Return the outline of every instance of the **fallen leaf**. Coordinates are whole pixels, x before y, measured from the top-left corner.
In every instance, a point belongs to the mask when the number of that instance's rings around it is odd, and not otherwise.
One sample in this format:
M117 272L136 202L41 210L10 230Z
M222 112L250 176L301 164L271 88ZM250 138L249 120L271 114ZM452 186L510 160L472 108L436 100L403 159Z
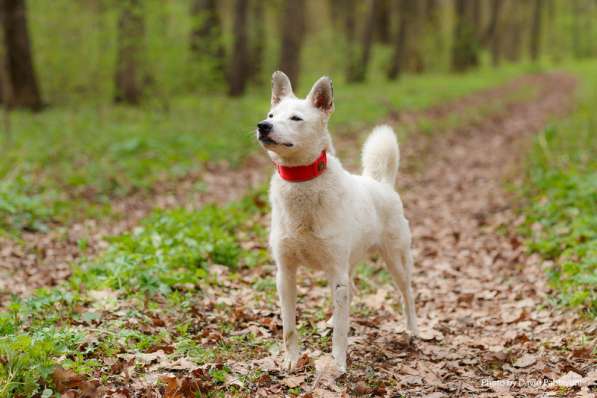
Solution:
M556 384L560 386L567 387L574 387L580 385L583 381L583 377L580 375L572 371L569 371L569 372L553 382Z
M369 394L374 390L364 382L360 380L354 388L354 391L356 395L365 395Z
M532 365L536 363L537 359L534 355L530 354L526 354L516 360L513 365L514 366L518 368L524 368Z
M342 375L343 373L337 366L335 361L331 355L325 354L318 358L315 362L315 379L312 388L313 388L319 384L326 385L332 385L335 383L335 379Z
M83 385L84 379L71 370L64 369L63 367L59 366L54 368L52 376L53 381L56 388L58 392L62 393L66 392L67 389L78 388Z
M304 375L302 376L289 376L285 377L282 381L283 384L290 388L294 388L299 386L305 381L305 377Z

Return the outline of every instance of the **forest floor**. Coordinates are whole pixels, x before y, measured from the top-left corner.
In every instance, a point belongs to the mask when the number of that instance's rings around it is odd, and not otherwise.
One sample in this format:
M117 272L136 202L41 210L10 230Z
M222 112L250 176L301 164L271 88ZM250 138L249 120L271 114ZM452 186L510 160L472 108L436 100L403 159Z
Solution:
M522 221L516 210L516 200L506 187L521 180L521 158L531 136L554 118L570 112L576 81L567 74L553 73L530 76L417 113L390 115L387 121L393 124L410 123L424 112L425 117L441 119L445 114L463 114L526 84L538 90L532 100L509 102L498 110L431 134L411 134L401 143L402 165L397 184L413 231L415 265L414 284L421 337L412 339L404 330L399 293L393 287L388 274L377 261L358 268L356 284L359 289L352 306L348 372L337 378L330 361L331 330L325 324L331 313L330 292L320 274L306 270L299 275L299 329L304 349L298 370L290 374L280 370L281 327L274 283L275 268L270 261L233 270L222 266L210 266L211 283L175 286L179 290L194 296L178 308L168 299L150 298L140 303L110 288L85 292L84 308L72 307L77 330L84 333L85 341L76 346L92 365L74 370L57 367L51 376L55 389L67 397L105 395L118 397L267 396L333 397L340 396L593 396L597 379L594 355L597 327L575 313L550 306L543 259L526 251L516 228ZM79 255L77 230L83 228L92 236L86 256L104 250L103 237L132 228L157 204L167 208L197 206L208 201L224 202L241 196L270 177L269 161L264 156L251 158L241 174L216 169L201 176L209 181L205 196L189 198L183 187L168 187L157 197L127 198L122 205L123 218L116 226L96 221L70 227L65 239L33 236L29 255L6 246L0 255L5 290L26 295L35 287L57 284L71 274L67 264ZM102 347L103 341L114 336L124 327L139 330L147 336L166 336L134 350L120 340L115 351ZM360 135L335 134L337 150L348 168L357 171ZM248 249L264 249L264 235L241 243ZM250 221L267 229L267 209ZM42 251L47 262L35 262L35 253ZM37 266L27 269L27 260Z

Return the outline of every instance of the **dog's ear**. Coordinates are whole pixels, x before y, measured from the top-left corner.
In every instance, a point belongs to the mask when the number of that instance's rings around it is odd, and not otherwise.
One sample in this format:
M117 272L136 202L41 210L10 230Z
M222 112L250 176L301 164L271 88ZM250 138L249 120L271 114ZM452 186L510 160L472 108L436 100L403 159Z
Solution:
M290 96L294 97L290 80L287 75L280 71L275 71L272 76L272 91L271 102L272 106L277 104L285 97Z
M307 98L314 106L329 115L333 112L334 108L332 80L328 76L323 76L315 83L310 92Z

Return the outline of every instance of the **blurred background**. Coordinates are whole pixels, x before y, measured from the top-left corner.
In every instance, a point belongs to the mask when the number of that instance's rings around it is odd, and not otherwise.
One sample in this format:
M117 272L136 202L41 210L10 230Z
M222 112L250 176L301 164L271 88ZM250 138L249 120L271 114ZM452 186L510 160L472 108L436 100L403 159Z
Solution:
M267 115L270 105L270 75L279 68L290 76L297 95L304 96L318 77L328 75L334 80L335 110L329 124L336 149L348 170L358 170L361 143L374 123L391 123L400 137L402 158L398 188L413 226L417 262L415 282L429 319L461 338L464 330L471 344L445 336L434 349L410 350L433 358L422 384L435 390L448 384L439 372L453 374L458 395L475 379L529 377L546 381L546 369L588 374L595 354L594 325L585 330L568 315L547 316L543 311L561 303L594 320L597 312L597 0L0 0L0 397L51 397L64 392L66 380L118 389L114 396L180 397L175 378L157 379L153 360L208 365L200 380L201 388L232 396L238 379L247 383L239 396L255 396L256 386L270 385L270 376L259 366L241 375L249 361L269 354L281 337L272 261L267 251L268 210L265 183L273 168L255 139L255 124ZM353 358L364 367L345 384L389 382L389 375L404 371L400 361L390 360L376 330ZM368 295L389 284L390 274L359 266L359 288ZM320 341L319 324L330 316L316 310L299 330ZM324 279L310 278L306 302L323 302ZM494 354L497 340L487 343L488 330L495 337L524 331ZM520 370L514 358L529 351L538 357L532 374L525 354ZM298 396L302 391L287 384L268 396ZM361 313L388 320L376 307ZM452 349L463 359L452 372ZM464 311L491 308L488 316ZM195 383L186 396L197 396ZM553 394L573 394L559 387ZM175 387L163 394L164 382Z
M1 74L0 173L0 226L5 230L39 229L50 220L60 222L82 214L73 211L73 203L108 205L113 198L155 188L157 182L198 173L209 163L239 164L257 149L251 131L268 109L271 71L281 69L289 75L298 94L303 96L320 75L332 76L336 90L336 112L331 122L335 134L352 133L393 114L427 107L505 82L518 75L583 64L587 71L595 65L584 61L597 55L597 1L593 0L123 0L1 0L0 7L2 25L0 45ZM464 117L454 113L452 123Z
M155 103L166 108L175 97L221 93L239 97L254 87L268 86L272 70L283 69L297 84L325 73L345 82L363 82L369 78L393 80L405 74L420 74L452 71L462 72L487 65L498 66L507 63L557 61L595 56L597 2L593 0L284 0L31 0L2 0L5 72L2 77L3 101L13 107L39 110L43 107L86 102Z
M108 205L113 198L156 187L156 182L200 172L209 161L237 165L257 149L251 131L268 109L271 71L281 69L289 75L298 94L305 95L313 81L325 73L333 78L336 90L336 111L331 122L335 134L352 133L392 114L427 107L496 85L518 75L581 64L589 71L593 66L583 61L597 55L597 1L591 0L121 0L1 0L0 80L2 113L0 127L0 226L5 230L39 229L50 220L62 221L73 217L73 203ZM454 113L452 123L464 117Z

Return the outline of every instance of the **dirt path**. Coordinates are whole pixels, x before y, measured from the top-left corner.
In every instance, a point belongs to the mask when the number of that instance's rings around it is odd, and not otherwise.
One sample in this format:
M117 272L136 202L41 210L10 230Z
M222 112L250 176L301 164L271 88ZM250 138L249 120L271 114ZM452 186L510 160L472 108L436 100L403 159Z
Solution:
M202 352L217 351L217 357L201 367L184 357L172 362L165 353L175 349L169 345L146 354L119 354L117 358L102 358L111 375L103 390L117 396L186 397L184 388L214 388L231 395L272 397L290 395L292 388L307 398L363 395L452 397L481 396L591 395L586 384L595 382L597 375L590 347L595 345L596 327L578 319L574 314L555 311L548 306L542 260L526 255L514 228L519 221L512 207L513 200L504 189L504 179L516 180L520 175L519 161L528 137L545 125L551 117L565 114L572 104L573 78L560 74L525 77L522 82L539 86L540 94L534 101L508 104L503 111L469 125L435 135L417 134L402 143L402 169L397 183L413 228L416 264L415 277L418 316L422 332L421 338L410 340L404 330L398 296L381 265L374 265L359 273L357 283L360 288L352 309L348 373L335 381L327 379L325 371L317 371L329 356L331 331L324 324L330 313L329 291L318 274L305 271L301 274L299 292L299 328L306 354L300 370L290 375L279 371L281 328L273 283L274 265L240 270L239 275L229 278L225 267L212 267L219 283L202 286L190 319L186 319ZM270 175L258 169L268 163L259 161L251 174L233 177L224 188L239 195L251 184ZM455 102L453 110L458 113L508 89L502 87ZM158 197L170 197L164 207L186 203L184 186ZM122 211L130 215L137 207L139 216L123 219L123 230L137 222L145 210L132 202ZM351 158L358 156L354 139L342 139L337 145ZM225 379L215 386L207 371L227 368ZM566 375L569 386L581 380L586 385L568 388L548 384ZM171 327L179 322L165 318L157 327ZM223 179L221 169L212 172L214 184ZM441 112L449 112L450 106L444 105Z
M249 157L240 170L233 170L223 165L209 165L203 172L176 180L170 180L157 184L148 192L143 192L113 201L112 206L113 215L109 217L87 219L67 225L50 225L50 232L23 232L21 244L16 244L13 240L0 237L0 308L7 304L13 294L22 296L27 295L36 288L56 285L70 276L70 264L83 256L92 256L106 248L105 238L130 230L154 209L174 208L179 207L194 209L211 202L220 203L238 199L250 189L260 185L269 177L269 162L260 152ZM424 110L397 112L389 108L388 122L414 126L420 118L439 119L449 114L462 114L482 101L488 101L504 98L522 86L539 84L534 77L523 76L500 86L476 92L455 100L437 105ZM341 155L350 169L357 170L360 146L358 142L364 135L351 131L340 136L337 144ZM408 150L420 153L424 151L418 146L424 141L418 140L415 145L409 145ZM197 185L199 181L206 186L198 192Z
M413 229L416 262L415 279L418 315L423 332L422 338L411 341L404 332L398 296L379 265L370 277L357 281L359 285L370 286L356 298L353 308L349 373L334 383L323 383L310 365L296 375L280 374L255 390L257 396L278 395L297 384L310 393L304 396L378 395L395 396L518 396L591 394L585 385L597 381L597 374L590 347L595 345L595 327L571 314L549 309L542 260L525 253L515 229L519 221L512 207L512 199L504 189L504 179L519 179L519 159L527 137L541 128L552 117L565 114L571 108L574 80L562 73L531 77L541 88L539 99L531 103L511 105L504 113L448 134L406 141L402 147L407 153L404 165L424 157L423 166L399 175L398 184ZM323 306L329 313L329 292L312 273L306 272L301 281L299 311L310 364L322 363L322 349L329 353L329 341L321 346L322 336L329 336L330 331L313 319ZM584 387L566 388L549 383L559 379L572 385L584 377ZM252 362L248 368L268 366L266 358ZM242 374L245 365L237 364L236 370Z
M249 190L261 185L267 177L266 168L271 163L262 157L251 156L245 162L242 168L234 170L224 165L209 165L202 172L176 180L170 180L157 184L148 192L141 192L112 202L112 215L104 218L94 218L80 221L67 225L52 225L49 232L24 232L21 237L22 244L17 244L12 240L0 236L0 308L8 303L12 294L27 295L36 288L56 285L70 276L71 263L84 256L92 256L107 247L106 237L118 235L130 230L152 211L156 209L182 208L196 209L207 203L221 203L239 199ZM205 186L200 190L196 189L199 181Z
M358 325L354 335L368 337L361 343L355 344L351 355L362 376L368 367L384 369L396 379L396 391L410 395L438 393L460 396L494 392L496 396L505 396L508 391L531 396L557 390L531 384L546 378L553 381L570 371L585 377L592 369L595 378L595 366L591 367L590 351L573 351L584 335L595 338L594 330L585 329L572 314L561 314L541 307L547 300L541 259L525 254L514 228L519 221L513 211L511 198L504 190L504 178L514 179L525 136L540 129L551 117L563 114L569 110L574 82L566 76L553 74L541 77L542 90L536 103L513 106L507 114L446 136L434 137L427 145L425 166L420 173L400 175L398 187L411 187L401 194L413 229L416 254L415 280L419 317L427 332L424 339L402 347L386 329L396 320L381 307L375 327ZM358 371L348 377L354 382L359 378ZM508 388L507 381L514 381L518 385Z

